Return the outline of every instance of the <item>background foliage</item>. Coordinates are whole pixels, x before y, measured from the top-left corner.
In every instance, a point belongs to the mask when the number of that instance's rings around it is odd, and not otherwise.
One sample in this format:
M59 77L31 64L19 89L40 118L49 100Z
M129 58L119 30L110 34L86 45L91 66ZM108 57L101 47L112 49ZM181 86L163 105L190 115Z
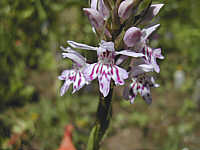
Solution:
M61 51L58 46L66 46L66 40L72 40L93 45L98 44L96 38L86 17L83 13L82 8L88 6L87 0L56 0L52 1L48 0L43 1L41 0L1 0L0 3L0 111L0 145L1 149L25 149L44 150L42 149L54 150L58 148L64 133L64 127L71 122L75 127L73 134L73 140L77 149L84 150L87 142L88 134L93 124L98 100L97 94L97 85L93 84L72 95L68 92L64 97L59 97L59 89L62 83L58 81L57 77L63 69L70 67L71 61L61 59ZM200 69L199 65L200 59L199 51L200 31L199 9L200 1L194 0L155 0L154 3L165 3L165 6L154 22L161 22L161 27L157 33L153 35L151 44L156 47L161 47L166 58L164 61L160 61L161 67L161 76L157 79L161 86L160 88L153 90L153 104L149 107L138 97L134 105L130 105L129 102L119 99L121 92L120 88L115 88L113 124L108 136L103 145L104 150L112 149L123 150L141 149L176 150L187 148L192 150L200 147L199 139L200 135L200 98L199 94L200 88ZM185 79L181 88L175 88L174 83L175 81L174 76L177 71L182 71L185 75ZM17 139L15 144L9 144L13 136L20 135ZM94 57L93 53L87 53L83 52L82 54L89 57Z

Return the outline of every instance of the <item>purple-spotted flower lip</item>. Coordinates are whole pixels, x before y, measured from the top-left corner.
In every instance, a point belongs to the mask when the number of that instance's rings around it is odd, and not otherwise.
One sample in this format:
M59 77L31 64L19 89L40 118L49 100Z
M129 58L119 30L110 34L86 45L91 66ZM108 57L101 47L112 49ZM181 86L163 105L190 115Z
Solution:
M118 67L115 63L115 56L118 55L124 55L134 57L144 57L144 55L143 54L134 52L130 50L115 51L114 44L113 42L107 42L102 40L98 47L94 47L72 41L67 41L69 45L73 48L83 49L88 50L93 50L97 51L98 59L98 61L99 62L88 65L88 66L85 70L85 75L87 78L87 80L91 81L97 78L98 78L100 91L103 95L105 98L108 94L110 89L110 83L111 79L113 79L116 85L122 85L126 82L124 80L128 78L128 73L125 69Z
M134 100L138 93L141 95L146 102L146 103L150 104L152 100L150 92L150 88L153 87L159 87L159 84L155 83L153 76L148 75L147 72L152 72L153 70L153 66L148 64L143 64L143 62L142 60L135 63L130 72L130 76L132 80L130 86L125 88L124 91L123 95L125 99L130 100L131 103L134 103Z
M62 47L60 48L64 51L66 52L62 53L63 58L67 58L71 59L74 63L73 68L69 70L64 70L58 78L60 80L65 80L65 81L60 91L60 95L63 96L68 89L71 84L73 84L73 93L77 91L82 88L85 84L89 84L89 82L86 78L83 72L84 72L84 70L87 66L86 59L80 54L69 47L66 48Z

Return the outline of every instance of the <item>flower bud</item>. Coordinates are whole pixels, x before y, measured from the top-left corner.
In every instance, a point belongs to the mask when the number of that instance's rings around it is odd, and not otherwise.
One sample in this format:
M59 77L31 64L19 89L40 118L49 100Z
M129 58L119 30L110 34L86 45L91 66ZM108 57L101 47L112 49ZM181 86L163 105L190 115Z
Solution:
M97 31L102 29L104 25L104 19L102 15L100 15L100 14L97 10L90 8L83 8L84 11L87 16L88 16L89 20L93 27L95 27L95 28Z
M124 1L120 4L120 5L118 9L118 14L121 19L124 20L128 19L132 12L133 4L134 0L126 0Z
M98 6L98 10L99 12L104 18L105 19L109 18L110 14L109 10L106 6L104 2L104 0L99 0Z
M165 4L155 4L151 5L145 17L144 18L143 24L144 23L151 21L157 14L158 14L160 10L164 5Z
M140 42L141 36L142 38L142 33L140 29L136 27L132 27L130 28L126 31L126 32L124 36L124 40L123 38L125 44L129 47L133 47L135 45L139 42Z
M96 9L97 9L97 6L98 0L90 0L90 4L91 8Z
M104 32L106 36L110 38L112 37L109 31L104 26L105 22L103 17L97 10L90 8L83 8L83 9L85 13L88 17L91 24L99 34L103 34L101 33Z
M142 0L125 0L122 2L121 3L118 9L118 14L122 21L124 21L129 18L131 14L133 11L133 7L137 6L141 1Z

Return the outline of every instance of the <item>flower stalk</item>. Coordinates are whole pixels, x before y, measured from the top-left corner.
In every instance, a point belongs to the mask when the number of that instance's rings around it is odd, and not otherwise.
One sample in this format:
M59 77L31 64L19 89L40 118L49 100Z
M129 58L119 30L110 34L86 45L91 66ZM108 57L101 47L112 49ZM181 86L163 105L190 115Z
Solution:
M97 109L96 120L95 124L92 129L89 138L87 148L87 150L99 150L102 139L105 137L107 129L109 128L110 120L111 122L112 112L112 98L113 88L114 84L112 82L111 85L109 93L105 98L100 92L98 108Z

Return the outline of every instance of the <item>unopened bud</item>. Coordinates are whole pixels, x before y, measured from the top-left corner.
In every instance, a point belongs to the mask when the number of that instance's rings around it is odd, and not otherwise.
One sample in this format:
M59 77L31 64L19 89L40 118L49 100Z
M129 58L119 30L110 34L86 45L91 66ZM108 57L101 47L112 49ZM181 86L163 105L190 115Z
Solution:
M151 5L145 17L144 18L143 24L144 23L151 21L157 14L158 14L160 10L164 5L165 4L155 4Z
M105 22L103 17L97 10L90 8L83 8L83 9L85 13L88 17L91 24L99 34L103 34L101 33L104 32L106 36L110 38L112 37L110 33L105 27L104 24L105 26Z
M88 17L89 20L93 27L95 27L96 30L100 30L104 25L104 19L102 15L100 15L100 14L97 10L90 8L83 8L83 9L85 13Z
M141 1L142 0L125 0L122 2L121 3L118 9L118 14L122 21L124 21L129 18L131 14L133 11L133 7L137 6Z
M126 32L124 36L124 40L123 38L125 44L129 47L132 47L137 44L140 40L142 36L142 33L140 29L136 27L132 27L130 28L126 31Z
M106 5L105 6L104 0L99 0L98 6L98 10L99 12L104 18L105 19L109 18L110 14L109 10Z

